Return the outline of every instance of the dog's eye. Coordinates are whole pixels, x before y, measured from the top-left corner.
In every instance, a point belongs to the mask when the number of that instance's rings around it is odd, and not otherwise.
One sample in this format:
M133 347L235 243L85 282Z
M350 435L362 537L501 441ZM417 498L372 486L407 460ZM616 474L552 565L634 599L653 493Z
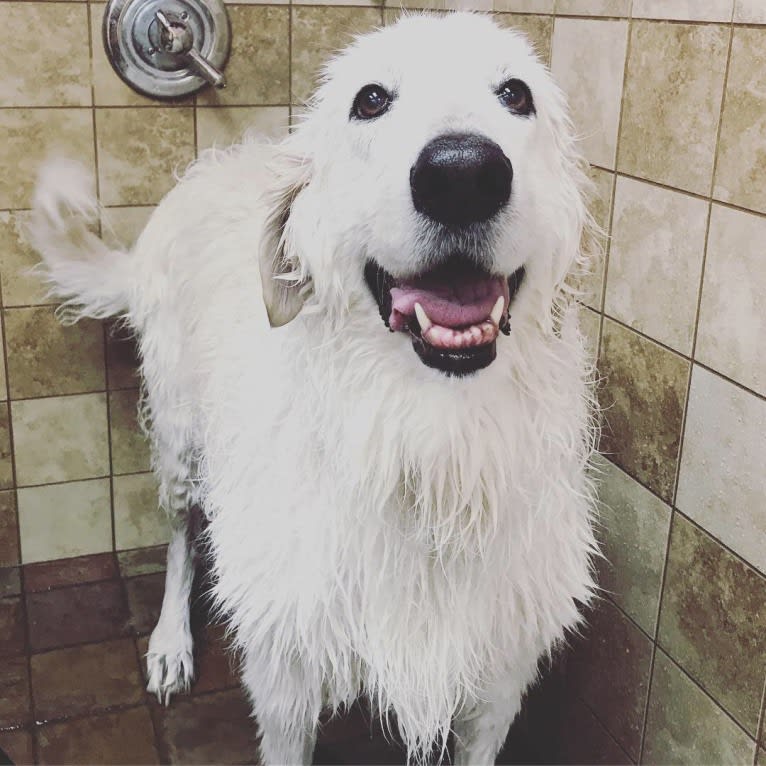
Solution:
M356 96L352 107L351 116L360 119L367 120L375 118L386 112L390 105L393 97L382 86L375 84L370 84L362 88Z
M516 114L524 116L533 114L535 110L531 93L528 87L523 81L514 78L508 80L501 85L497 92L497 95L502 104L511 111Z

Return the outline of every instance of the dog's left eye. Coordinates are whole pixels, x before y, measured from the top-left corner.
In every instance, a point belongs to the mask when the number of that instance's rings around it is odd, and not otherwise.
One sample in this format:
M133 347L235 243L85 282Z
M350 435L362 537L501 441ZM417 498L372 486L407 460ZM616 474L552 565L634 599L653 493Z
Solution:
M503 83L497 91L497 95L502 104L512 112L519 115L525 116L536 113L531 93L527 85L522 81L516 78L512 78Z
M375 118L381 115L388 110L392 100L392 95L381 86L376 84L369 84L362 88L355 97L351 112L351 116L360 119L367 120Z

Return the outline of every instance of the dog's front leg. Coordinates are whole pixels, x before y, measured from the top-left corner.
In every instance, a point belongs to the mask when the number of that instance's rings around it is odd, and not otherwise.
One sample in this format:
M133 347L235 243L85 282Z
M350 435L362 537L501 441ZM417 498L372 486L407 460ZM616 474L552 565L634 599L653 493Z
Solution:
M321 681L317 682L299 660L286 660L283 655L266 646L247 652L243 666L242 679L250 697L260 736L260 762L266 766L311 766L321 708Z
M506 684L498 684L484 699L476 701L461 713L452 724L455 735L455 766L489 766L493 764L506 738L509 728L521 706L521 688L511 680Z

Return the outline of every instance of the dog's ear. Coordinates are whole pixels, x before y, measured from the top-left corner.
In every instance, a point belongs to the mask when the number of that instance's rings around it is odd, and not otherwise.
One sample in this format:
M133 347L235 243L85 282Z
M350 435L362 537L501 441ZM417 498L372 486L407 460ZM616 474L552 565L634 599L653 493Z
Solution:
M264 230L260 245L259 260L263 298L271 327L278 327L290 322L299 312L311 287L305 264L301 262L291 232L290 217L295 199L308 184L311 176L311 166L305 155L292 146L289 138L281 144L273 147L274 154L269 163L271 178L266 198L267 212Z

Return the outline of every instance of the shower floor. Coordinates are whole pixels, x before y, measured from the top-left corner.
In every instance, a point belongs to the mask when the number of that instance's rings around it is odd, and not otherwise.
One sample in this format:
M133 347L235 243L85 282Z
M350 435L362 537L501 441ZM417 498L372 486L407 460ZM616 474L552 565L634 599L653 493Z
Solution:
M249 706L234 674L224 647L222 626L211 623L203 598L195 598L193 615L198 676L190 694L176 696L167 709L145 692L144 661L150 632L158 616L164 587L164 547L109 554L103 554L0 570L0 763L7 763L2 752L14 763L68 764L255 763L255 728L249 717ZM386 740L378 725L369 723L369 715L356 705L347 716L325 723L315 754L315 764L404 764L404 750Z

